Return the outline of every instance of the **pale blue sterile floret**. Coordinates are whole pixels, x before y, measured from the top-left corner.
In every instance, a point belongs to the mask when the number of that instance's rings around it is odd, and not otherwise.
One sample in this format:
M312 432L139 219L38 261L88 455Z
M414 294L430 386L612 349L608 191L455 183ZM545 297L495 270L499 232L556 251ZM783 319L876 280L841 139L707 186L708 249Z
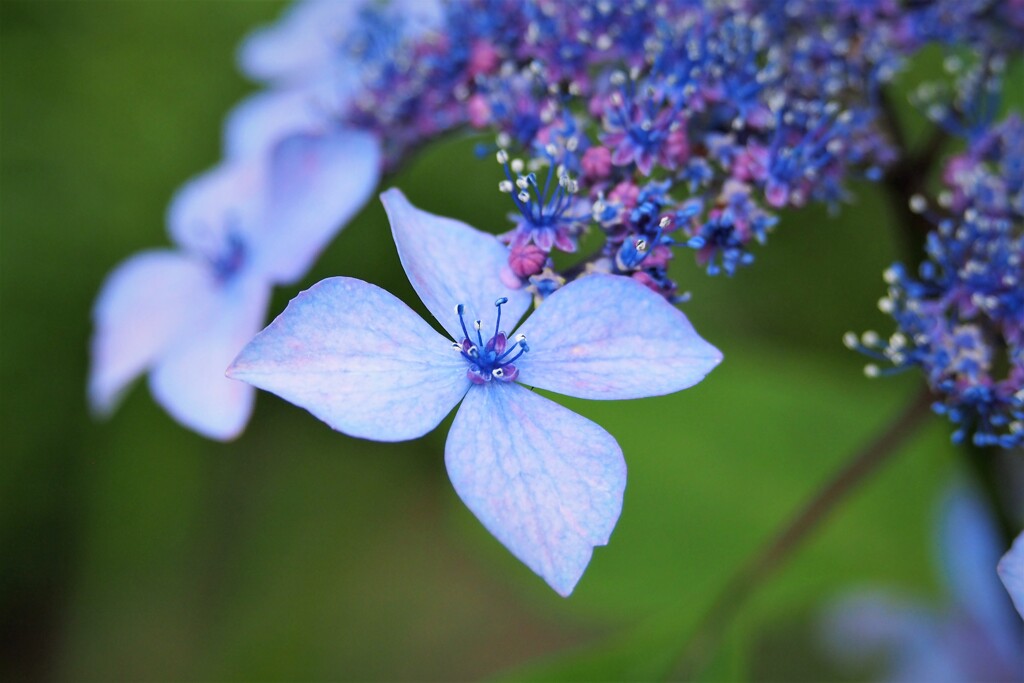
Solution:
M268 89L255 93L238 104L226 117L224 129L224 153L227 158L236 159L264 153L274 144L294 133L320 133L335 127L344 117L353 99L359 95L365 73L361 51L376 40L361 17L367 11L378 11L384 14L388 26L395 25L399 38L406 39L421 35L440 23L440 8L437 0L394 0L382 6L368 0L303 0L288 7L279 21L253 31L241 44L237 56L239 68L249 78L267 85Z
M128 384L148 370L153 397L179 422L207 437L230 440L242 431L250 415L254 396L251 388L223 377L224 368L263 324L272 284L293 282L304 274L317 254L366 201L379 179L380 155L375 137L359 132L338 130L320 135L293 135L276 144L267 158L225 163L183 186L168 211L169 232L176 248L144 252L123 262L106 280L95 304L89 391L90 403L98 413L111 413Z
M660 296L632 279L594 274L556 290L518 330L509 334L529 307L532 297L523 289L510 289L500 276L508 251L496 238L457 221L417 210L394 188L382 195L402 263L416 292L450 337L444 338L395 297L372 285L352 278L328 278L298 296L273 323L244 348L227 375L279 395L349 435L383 441L411 440L430 431L461 401L446 444L445 459L451 481L462 500L500 542L562 595L571 594L597 545L606 545L620 512L627 470L618 443L603 428L513 381L580 397L610 399L659 395L684 389L700 381L721 359L721 353L697 335L683 314Z
M320 132L331 127L348 105L360 82L356 66L340 47L351 26L355 24L363 0L306 0L290 6L279 22L253 31L239 47L238 61L241 71L252 79L266 83L270 88L248 97L235 107L225 119L224 134L225 156L231 160L262 154L279 140L298 132Z

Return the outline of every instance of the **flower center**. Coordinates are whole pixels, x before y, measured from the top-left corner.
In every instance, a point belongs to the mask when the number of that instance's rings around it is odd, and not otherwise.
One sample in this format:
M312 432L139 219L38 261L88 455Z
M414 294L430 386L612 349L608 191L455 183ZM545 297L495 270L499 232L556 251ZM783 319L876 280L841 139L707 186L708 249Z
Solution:
M246 256L246 248L242 239L235 231L228 231L224 245L215 256L208 257L219 282L228 281L244 264Z
M485 384L493 379L507 382L514 381L518 375L518 370L512 363L529 350L525 335L518 335L510 345L506 335L500 328L501 308L509 299L503 297L496 300L497 316L494 333L485 343L482 334L482 323L479 319L472 324L474 335L469 332L464 316L466 306L459 304L456 308L464 335L462 342L453 344L453 348L461 353L468 363L467 377L475 384Z

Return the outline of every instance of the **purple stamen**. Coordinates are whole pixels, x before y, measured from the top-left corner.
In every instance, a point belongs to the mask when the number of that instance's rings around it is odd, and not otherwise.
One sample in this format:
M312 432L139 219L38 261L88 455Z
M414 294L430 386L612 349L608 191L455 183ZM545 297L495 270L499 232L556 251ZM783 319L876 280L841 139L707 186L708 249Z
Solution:
M461 305L456 307L465 338L454 346L470 365L466 375L474 384L484 384L494 379L507 382L514 381L518 376L518 370L511 364L529 349L524 335L519 335L510 347L507 336L500 328L501 316L501 306L509 301L505 296L494 301L498 311L494 335L484 344L481 333L482 321L475 321L474 328L476 332L478 343L471 342L464 318L465 306Z

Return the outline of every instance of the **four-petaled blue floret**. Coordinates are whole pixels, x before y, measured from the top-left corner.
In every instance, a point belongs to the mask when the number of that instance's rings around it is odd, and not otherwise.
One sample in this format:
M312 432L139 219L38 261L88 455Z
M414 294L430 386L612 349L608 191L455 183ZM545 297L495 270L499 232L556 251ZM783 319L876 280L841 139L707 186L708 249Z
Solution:
M580 278L554 292L510 334L533 300L525 289L510 289L499 275L508 250L495 238L457 221L428 214L413 207L397 189L382 194L402 264L420 298L450 337L446 340L398 299L372 284L341 276L324 280L298 296L275 321L244 348L227 372L229 376L280 395L348 435L382 441L412 440L432 430L461 401L444 450L448 472L458 494L491 533L563 596L573 591L596 546L606 544L621 510L626 470L619 445L603 428L527 388L532 387L587 399L630 399L676 392L698 383L721 359L721 354L695 332L685 315L652 290L626 277L600 274Z

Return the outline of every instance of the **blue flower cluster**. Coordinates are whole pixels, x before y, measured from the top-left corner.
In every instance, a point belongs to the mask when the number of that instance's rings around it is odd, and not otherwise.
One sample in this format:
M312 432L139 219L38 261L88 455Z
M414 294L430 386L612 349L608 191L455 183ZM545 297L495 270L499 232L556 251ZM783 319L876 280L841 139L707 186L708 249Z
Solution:
M880 89L900 68L905 58L929 42L968 44L992 57L1014 49L1024 34L1024 10L1020 3L940 2L903 7L891 0L707 3L684 0L567 3L469 0L444 6L438 32L405 42L386 70L377 70L346 116L355 127L376 130L388 142L389 162L396 165L408 148L460 125L494 132L507 179L499 188L510 194L519 212L509 260L510 275L542 296L580 275L596 271L628 275L674 300L677 288L667 269L678 248L690 249L709 274L732 273L753 261L752 243L762 243L777 222L774 210L818 200L834 207L848 197L844 185L850 175L877 180L897 156L880 116ZM575 251L579 234L596 228L605 234L605 247L560 274L552 270L551 251ZM556 205L532 204L536 170L547 168L546 191L553 177L560 182ZM991 107L953 109L935 104L930 111L953 124L950 112L963 110L962 118L984 119ZM977 76L978 87L988 89L991 82Z
M1024 443L1024 219L1024 122L1012 116L973 140L965 152L951 159L944 169L944 186L934 210L923 196L912 197L911 208L929 217L937 225L926 240L927 257L915 274L899 263L885 272L888 293L878 305L896 320L899 330L886 341L873 334L847 336L847 344L874 356L888 371L872 363L865 368L869 375L911 367L920 367L938 398L934 409L958 425L952 439L958 443L969 436L976 445L1011 448Z
M569 3L471 0L446 4L440 30L405 43L386 69L377 69L346 115L352 126L376 131L387 143L388 164L397 164L408 149L430 137L462 125L494 133L498 159L508 175L498 188L510 194L518 211L507 276L544 294L584 273L605 272L630 276L672 300L677 291L667 268L677 249L691 250L709 274L732 273L753 260L750 244L763 241L777 221L774 210L820 200L834 206L845 197L844 184L850 175L875 177L896 155L879 123L875 95L915 44L905 28L906 15L890 3L778 2L716 4L681 0ZM552 272L551 251L575 252L580 234L598 229L606 236L603 248L561 273Z

